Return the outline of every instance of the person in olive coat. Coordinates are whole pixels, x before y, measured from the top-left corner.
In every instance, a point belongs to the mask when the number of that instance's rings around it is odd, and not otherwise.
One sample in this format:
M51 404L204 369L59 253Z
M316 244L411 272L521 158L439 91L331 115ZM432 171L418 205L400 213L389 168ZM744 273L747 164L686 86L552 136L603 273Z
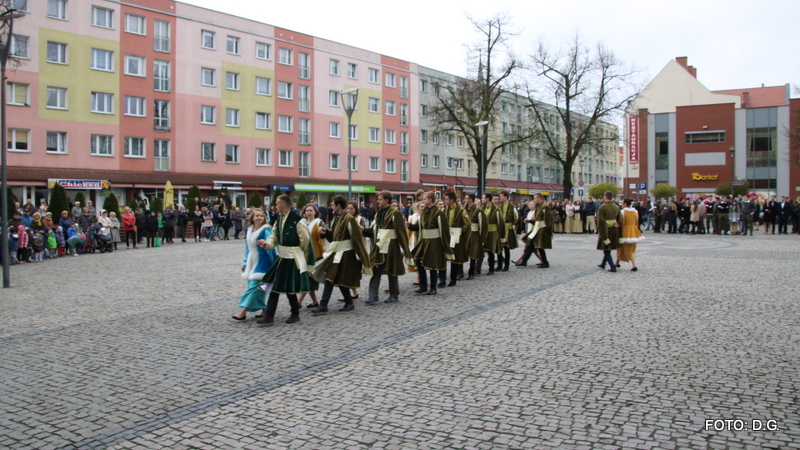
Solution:
M609 272L616 272L616 267L610 251L618 249L621 234L620 223L620 207L614 203L613 198L614 194L610 191L604 193L604 202L600 207L597 214L597 225L598 229L597 250L603 251L603 261L598 267L604 270L607 263L609 266Z
M436 195L432 192L424 192L423 203L425 208L418 223L408 225L409 229L420 232L420 239L413 251L414 257L420 278L420 284L415 293L423 293L427 291L427 295L437 295L437 285L438 271L446 269L446 261L453 258L452 250L449 245L450 234L448 221L446 216L436 205ZM429 270L431 284L428 290L428 279L425 270Z

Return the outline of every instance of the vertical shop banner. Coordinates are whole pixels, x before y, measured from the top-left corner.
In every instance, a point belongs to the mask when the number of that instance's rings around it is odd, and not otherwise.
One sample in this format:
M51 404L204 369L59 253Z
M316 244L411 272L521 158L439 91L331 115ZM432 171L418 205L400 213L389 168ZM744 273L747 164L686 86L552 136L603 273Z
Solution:
M630 116L628 125L629 131L629 138L628 142L629 152L629 159L628 157L629 164L639 164L639 151L638 128L638 116Z

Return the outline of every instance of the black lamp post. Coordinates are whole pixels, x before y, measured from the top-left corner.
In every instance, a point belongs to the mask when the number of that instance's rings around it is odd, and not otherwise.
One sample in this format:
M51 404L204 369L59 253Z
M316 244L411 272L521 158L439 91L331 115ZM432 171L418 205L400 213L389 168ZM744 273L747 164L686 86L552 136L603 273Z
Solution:
M352 200L352 144L351 123L352 115L357 105L358 93L358 88L354 88L343 91L341 91L340 94L348 121L348 127L347 131L348 137L348 156L347 161L348 183L348 201Z
M735 178L735 148L732 146L729 150L730 155L731 159L731 199L735 198L734 197L734 185L733 185Z
M486 190L486 162L487 140L488 129L484 128L482 137L481 142L481 153L480 170L479 189L479 195L483 195ZM487 127L490 121L482 121L473 125L476 127Z

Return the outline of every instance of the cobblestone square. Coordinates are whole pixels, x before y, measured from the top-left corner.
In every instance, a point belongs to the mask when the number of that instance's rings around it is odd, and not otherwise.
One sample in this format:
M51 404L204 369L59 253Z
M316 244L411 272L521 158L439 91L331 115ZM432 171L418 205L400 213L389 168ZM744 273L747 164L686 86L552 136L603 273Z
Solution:
M620 448L800 448L800 337L797 275L800 271L800 239L796 236L700 236L647 234L637 253L638 273L624 266L615 275L596 268L601 259L593 235L557 235L549 255L551 269L519 268L440 289L437 296L412 294L413 273L402 277L400 303L366 306L366 277L354 312L313 316L305 308L298 324L287 325L288 303L282 298L274 327L230 320L246 284L239 278L243 241L176 244L156 249L123 250L11 267L12 288L0 291L0 447L18 449L65 448L373 448L377 449Z

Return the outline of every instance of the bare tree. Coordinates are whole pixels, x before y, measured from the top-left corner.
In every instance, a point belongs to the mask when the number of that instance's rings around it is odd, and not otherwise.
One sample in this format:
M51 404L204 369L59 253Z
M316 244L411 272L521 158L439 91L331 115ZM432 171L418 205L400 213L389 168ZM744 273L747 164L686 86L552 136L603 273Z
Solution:
M568 198L573 185L572 166L582 156L603 155L608 144L612 143L615 152L619 138L615 133L610 134L600 124L616 121L627 106L640 93L641 87L632 85L638 71L632 68L625 68L612 51L600 44L593 48L586 47L577 34L567 48L553 52L543 41L539 42L536 52L531 55L532 69L536 76L534 84L528 87L528 107L542 135L537 148L547 157L557 161L563 168L564 197Z
M510 29L510 15L499 14L491 18L479 21L469 17L479 36L478 43L468 47L468 56L473 63L470 78L457 78L453 81L428 77L438 103L431 108L432 115L436 118L436 131L442 133L457 133L463 136L471 157L476 161L479 188L482 192L486 186L485 170L499 150L526 142L535 134L531 127L520 125L508 130L499 130L493 125L502 114L501 108L502 98L512 99L519 86L513 81L515 76L523 67L507 46L508 41L516 34Z

